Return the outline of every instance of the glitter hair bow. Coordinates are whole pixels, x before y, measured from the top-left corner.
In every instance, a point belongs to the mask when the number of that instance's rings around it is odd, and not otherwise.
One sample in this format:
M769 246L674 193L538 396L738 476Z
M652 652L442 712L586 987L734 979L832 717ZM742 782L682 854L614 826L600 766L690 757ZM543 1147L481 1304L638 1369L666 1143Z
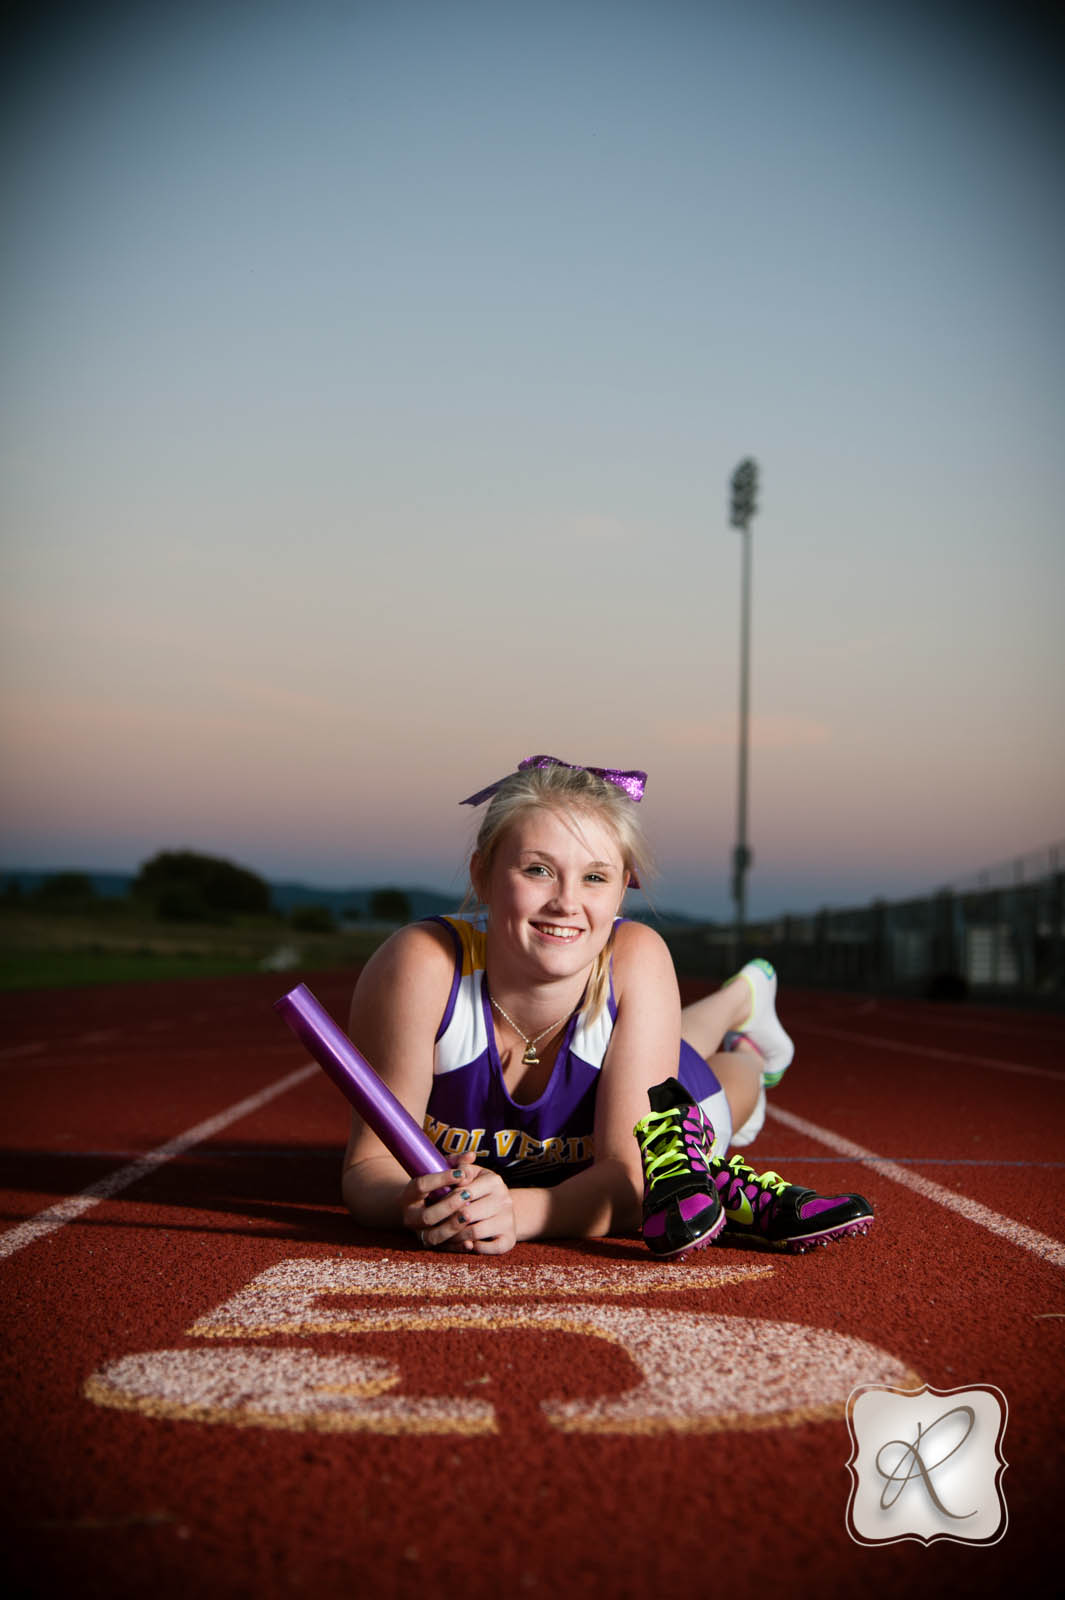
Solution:
M522 760L517 767L518 771L555 766L560 766L575 770L584 770L622 789L631 800L638 803L643 797L647 776L645 772L637 770L626 771L569 763L548 755L537 755ZM478 806L488 800L507 779L500 779L460 802L464 805Z

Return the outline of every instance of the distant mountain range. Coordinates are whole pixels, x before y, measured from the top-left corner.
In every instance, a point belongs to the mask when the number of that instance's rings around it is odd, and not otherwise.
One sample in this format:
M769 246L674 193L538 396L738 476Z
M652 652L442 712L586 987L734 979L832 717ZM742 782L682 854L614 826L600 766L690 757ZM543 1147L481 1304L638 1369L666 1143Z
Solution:
M291 882L278 883L270 882L269 886L274 906L285 915L297 906L326 905L339 920L350 919L354 911L360 921L367 919L371 896L382 887L396 888L406 895L410 903L414 919L457 911L462 896L445 894L423 888L389 884L338 890L328 890Z
M133 874L99 873L80 868L39 870L0 868L0 893L10 886L17 886L24 893L32 893L44 882L59 875L61 870L75 871L89 879L96 893L106 898L123 898L128 892L133 880Z
M392 884L344 889L327 889L295 882L268 882L275 909L286 915L298 906L325 906L340 920L366 920L371 897L381 887L398 888L409 898L414 918L455 912L458 906L458 897L426 889ZM106 898L122 898L128 895L135 875L80 870L89 880L97 894ZM57 875L56 871L0 868L0 893L10 884L17 884L24 894L31 894L46 880Z
M326 906L338 920L368 920L370 900L373 894L383 887L400 889L409 899L413 919L456 912L462 897L418 887L386 884L344 889L329 889L289 881L269 883L273 904L280 913L287 916L296 906ZM124 898L129 892L135 875L79 870L88 878L97 894L106 898ZM57 875L58 870L0 869L0 894L9 885L17 884L23 893L31 894L46 880ZM699 919L662 909L656 912L635 907L630 914L639 920L675 925L695 925Z

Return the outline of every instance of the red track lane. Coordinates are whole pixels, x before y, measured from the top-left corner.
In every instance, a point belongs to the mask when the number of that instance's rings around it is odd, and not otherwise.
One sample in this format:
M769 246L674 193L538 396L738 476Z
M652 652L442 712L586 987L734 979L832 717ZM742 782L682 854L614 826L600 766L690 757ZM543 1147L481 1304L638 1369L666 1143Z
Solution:
M317 1073L0 1262L8 1338L2 1364L6 1409L3 1489L14 1592L35 1598L69 1585L85 1595L332 1596L529 1595L708 1595L771 1584L810 1594L999 1594L1057 1547L1065 1270L771 1116L754 1157L822 1190L860 1189L878 1214L871 1236L795 1259L718 1246L676 1266L667 1285L644 1293L649 1257L634 1240L525 1246L503 1259L453 1263L407 1250L401 1238L357 1232L338 1204L339 1157L348 1119L336 1091ZM770 1103L1051 1240L1065 1236L1065 1018L800 992L785 999L800 1055ZM6 1112L3 1218L7 1230L297 1070L305 1060L269 1007L289 981L274 977L2 997L0 1079ZM1008 1529L1000 1544L862 1547L846 1534L850 1441L840 1405L822 1419L655 1433L639 1415L624 1433L563 1432L544 1415L544 1401L598 1406L638 1390L637 1358L617 1315L676 1336L696 1367L730 1335L756 1355L780 1337L766 1323L805 1328L774 1378L786 1403L800 1347L847 1335L941 1389L992 1383L1005 1393ZM153 1401L118 1410L103 1375L126 1357L196 1362L349 1356L353 1351L402 1368L401 1396L491 1406L495 1433L333 1432L186 1418ZM247 1331L266 1288L225 1314L234 1325L213 1336L202 1323L266 1271L295 1271L317 1310L290 1332ZM352 979L336 973L307 980L342 1022ZM385 1272L391 1291L356 1290L333 1294L331 1273ZM442 1300L409 1275L447 1266L465 1273ZM358 1333L321 1327L321 1309L378 1320ZM1049 1078L972 1065L954 1055L1038 1067ZM531 1274L546 1266L562 1272L558 1292ZM733 1282L708 1282L709 1267L736 1269ZM467 1326L428 1327L440 1313ZM683 1404L691 1368L674 1382ZM386 1330L382 1317L420 1318Z

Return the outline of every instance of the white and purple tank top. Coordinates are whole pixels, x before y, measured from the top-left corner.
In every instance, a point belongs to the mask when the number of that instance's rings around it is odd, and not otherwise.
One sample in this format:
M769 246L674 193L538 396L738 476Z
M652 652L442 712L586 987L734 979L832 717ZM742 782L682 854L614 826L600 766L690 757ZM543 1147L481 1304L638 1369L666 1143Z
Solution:
M594 1155L594 1117L599 1075L618 1012L611 978L606 1003L594 1022L579 1013L568 1021L548 1083L539 1099L527 1104L513 1100L505 1086L485 978L486 936L482 922L457 916L427 918L448 929L455 947L455 969L448 1001L436 1036L433 1084L423 1125L429 1138L448 1160L464 1155L501 1175L510 1187L552 1186L591 1165ZM704 1105L720 1089L716 1079L695 1051L683 1043L678 1077Z

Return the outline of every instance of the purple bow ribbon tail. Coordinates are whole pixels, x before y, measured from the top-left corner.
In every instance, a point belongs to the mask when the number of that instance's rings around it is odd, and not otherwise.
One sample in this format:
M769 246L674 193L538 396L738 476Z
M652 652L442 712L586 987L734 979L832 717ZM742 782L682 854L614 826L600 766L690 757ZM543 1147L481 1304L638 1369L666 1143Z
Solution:
M570 763L549 755L537 755L522 760L516 770L540 769L555 765L574 770L584 770L622 789L634 803L638 803L643 799L647 777L647 773L639 770L625 770ZM500 779L460 802L464 805L478 806L488 800L501 786L505 779Z

